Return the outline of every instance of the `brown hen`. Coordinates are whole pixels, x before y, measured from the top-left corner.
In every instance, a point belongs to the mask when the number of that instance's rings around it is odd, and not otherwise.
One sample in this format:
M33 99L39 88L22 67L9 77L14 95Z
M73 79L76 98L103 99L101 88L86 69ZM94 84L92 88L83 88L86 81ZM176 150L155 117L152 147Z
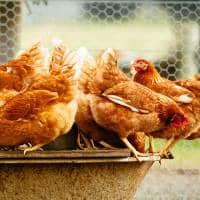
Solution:
M183 87L177 85L176 83L166 79L162 78L156 70L152 63L144 59L137 59L132 63L132 67L136 70L136 73L134 77L134 81L144 85L157 92L167 96L171 98L176 101L186 114L188 116L189 120L189 121L188 125L184 126L183 128L177 129L174 127L170 126L161 131L159 131L151 133L152 136L162 138L168 139L168 142L165 147L162 151L163 152L167 153L168 150L173 147L176 142L180 139L182 138L186 138L190 136L191 132L196 131L198 126L198 120L195 115L194 108L196 104L198 101L195 96L193 92ZM182 120L177 119L175 123L180 124Z
M77 53L79 55L80 67L85 64L88 63L86 69L81 75L81 78L79 78L79 85L78 83L79 91L77 100L78 102L78 108L76 116L76 124L78 125L79 131L78 143L80 148L83 148L83 145L80 144L80 137L83 137L85 143L87 148L90 149L98 148L95 144L99 144L104 147L112 149L116 147L122 147L124 146L120 139L118 137L113 131L106 129L105 129L97 124L94 119L91 110L89 100L89 87L88 76L92 77L95 72L96 68L92 66L96 64L94 59L89 55L88 51L84 48L80 48ZM141 152L144 152L144 141L143 143L143 149L140 147ZM137 146L136 144L136 148L137 150Z
M89 104L94 121L99 125L104 128L115 132L124 143L134 154L139 161L138 156L147 156L139 152L131 145L127 138L130 135L134 135L140 132L150 133L151 132L162 129L170 124L177 127L182 127L187 119L180 107L172 100L167 97L157 93L137 83L135 83L130 80L118 69L117 62L117 58L115 52L111 49L107 49L97 61L97 66L92 66L86 62L83 69L83 74L81 77L81 82L85 84L85 91L88 91ZM176 124L178 119L181 124Z
M26 143L30 143L33 147L27 147L24 151L24 153L35 150L52 141L59 136L69 131L73 125L77 108L77 104L75 99L77 86L74 78L75 74L75 64L73 60L72 53L62 45L57 45L53 54L53 59L59 53L60 57L58 65L60 72L58 72L58 77L52 78L49 72L49 76L45 75L49 78L49 83L52 87L48 89L44 87L45 83L44 84L45 79L41 79L40 83L41 87L35 88L29 87L27 91L22 92L18 95L7 102L2 108L2 116L0 120L0 133L1 139L0 146L13 146ZM59 77L62 77L62 88L63 92L57 89L56 81L60 81ZM35 83L33 78L33 80L32 87ZM53 85L50 81L53 80ZM55 67L53 63L52 68Z

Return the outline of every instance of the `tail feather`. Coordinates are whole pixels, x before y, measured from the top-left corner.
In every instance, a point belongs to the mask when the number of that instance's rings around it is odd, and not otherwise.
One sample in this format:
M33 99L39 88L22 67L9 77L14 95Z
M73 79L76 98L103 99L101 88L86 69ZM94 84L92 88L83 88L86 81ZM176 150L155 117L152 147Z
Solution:
M117 51L111 48L109 48L105 51L104 51L100 57L100 59L105 63L103 64L107 64L113 66L113 67L116 66L117 60L118 58Z
M109 48L101 54L97 59L96 61L91 57L87 51L82 51L81 74L79 81L79 89L86 93L91 93L100 94L106 90L106 89L111 87L117 84L121 81L127 81L128 79L126 75L120 70L118 68L117 62L118 56L119 58L118 53L113 49Z
M16 59L12 60L5 64L0 65L0 68L9 71L13 71L18 74L18 75L23 77L28 75L32 75L38 71L40 72L44 70L47 63L48 57L48 53L47 49L44 48L40 42L39 42L35 44L29 49L20 54Z
M70 101L75 97L77 84L76 85L77 82L75 78L76 70L76 66L75 53L70 51L69 48L67 48L61 43L55 47L52 58L50 66L50 70L51 76L54 76L57 82L57 89L58 89L62 91L62 95L60 96L64 97L66 103ZM62 86L63 89L61 90L60 85L59 87L60 84L64 86Z
M52 56L51 62L50 65L50 70L52 74L60 73L61 70L65 60L65 55L67 51L68 53L69 49L68 49L61 43L58 44L56 43L57 46L55 46Z
M129 80L127 76L118 68L118 64L117 63L119 56L116 50L109 48L104 52L103 52L99 58L97 60L97 79L96 81L99 86L101 91L103 92L107 89L111 87L112 87L120 82L126 81Z
M89 54L88 50L84 47L82 47L77 51L77 55L76 57L77 61L78 61L76 66L77 66L78 75L79 77L78 81L79 89L86 93L92 92L92 85L94 81L95 77L96 69L96 63L93 57Z

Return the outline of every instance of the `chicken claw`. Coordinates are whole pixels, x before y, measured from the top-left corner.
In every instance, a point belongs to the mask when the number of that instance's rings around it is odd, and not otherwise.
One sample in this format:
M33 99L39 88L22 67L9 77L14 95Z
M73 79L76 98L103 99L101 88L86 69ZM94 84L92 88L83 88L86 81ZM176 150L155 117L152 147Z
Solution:
M137 161L141 162L141 158L140 160L139 156L142 157L146 157L149 155L147 154L138 152L133 145L129 142L127 138L121 138L122 142L124 142L124 143L128 148L129 149L130 149L132 153L133 153L137 160Z
M25 144L23 144L16 147L15 146L15 150L19 150L23 151L27 148L32 147L33 146L29 143Z
M25 156L27 152L36 151L37 150L44 151L42 150L44 149L40 148L46 144L37 144L37 145L30 147L25 148L24 150L24 154Z
M102 141L97 142L102 145L104 147L108 149L119 149L103 141Z
M174 144L175 140L174 138L170 138L164 146L159 153L161 154L159 155L162 155L168 152L168 151L173 144Z
M161 157L162 158L173 158L173 156L169 150L176 144L178 140L174 138L172 138L168 140L166 144L163 148L159 153L159 154Z

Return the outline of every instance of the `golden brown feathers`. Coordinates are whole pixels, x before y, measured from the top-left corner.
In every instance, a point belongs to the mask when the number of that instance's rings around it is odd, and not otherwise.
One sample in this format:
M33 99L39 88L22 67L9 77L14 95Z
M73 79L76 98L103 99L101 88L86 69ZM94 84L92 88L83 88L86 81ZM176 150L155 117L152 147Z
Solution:
M30 119L31 117L35 117L35 115L39 112L40 112L52 102L57 99L58 99L58 94L54 92L52 92L45 90L35 90L26 92L23 93L18 95L7 101L5 105L1 108L0 113L1 111L1 118L4 118L10 120L17 120L22 118L25 119Z
M39 70L40 72L45 66L46 52L44 52L44 48L42 47L41 43L37 43L34 45L29 49L25 51L15 59L5 64L0 65L0 68L5 70L5 68L10 69L12 72L13 73L23 78L27 76L31 76Z

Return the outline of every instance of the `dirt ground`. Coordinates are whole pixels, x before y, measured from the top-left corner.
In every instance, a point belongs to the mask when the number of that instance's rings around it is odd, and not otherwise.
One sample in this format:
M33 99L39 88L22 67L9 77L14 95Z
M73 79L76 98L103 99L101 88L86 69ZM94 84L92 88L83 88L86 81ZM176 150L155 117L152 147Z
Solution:
M200 168L190 169L170 169L162 168L158 166L154 166L149 172L138 189L138 190L134 199L139 200L200 200Z

